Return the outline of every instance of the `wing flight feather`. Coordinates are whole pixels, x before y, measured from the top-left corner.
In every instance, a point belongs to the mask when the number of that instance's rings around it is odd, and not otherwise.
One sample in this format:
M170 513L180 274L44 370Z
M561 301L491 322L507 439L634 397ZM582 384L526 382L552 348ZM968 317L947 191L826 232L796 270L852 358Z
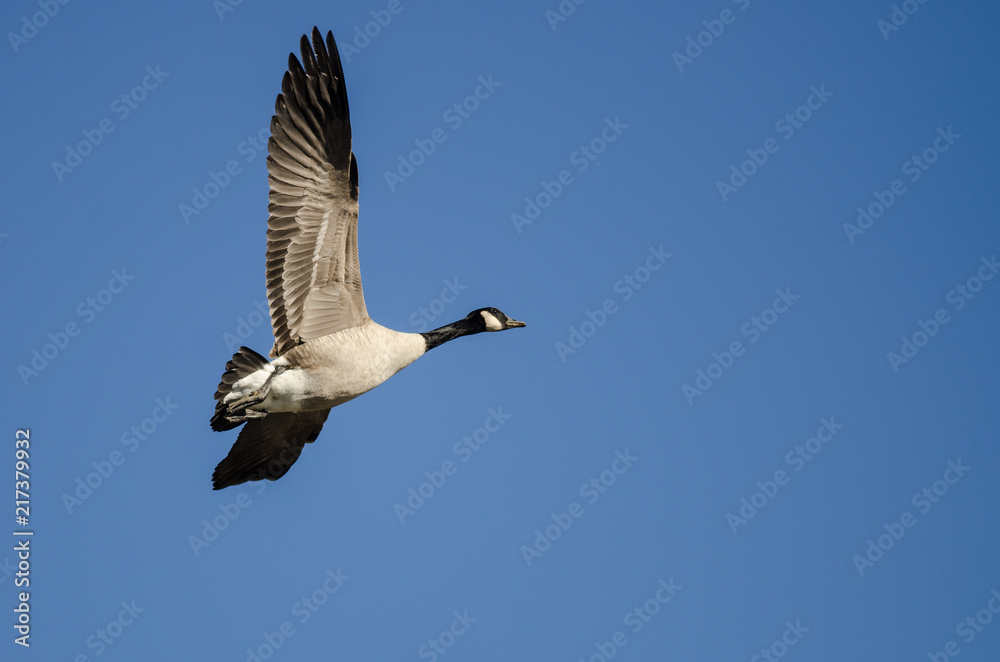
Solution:
M331 31L325 41L314 27L311 44L305 35L301 41L302 63L292 54L276 101L269 142L267 163L270 189L266 265L267 286L275 343L270 356L278 357L297 345L368 321L361 280L357 243L358 193L358 169L351 147L351 132L348 103L340 57Z

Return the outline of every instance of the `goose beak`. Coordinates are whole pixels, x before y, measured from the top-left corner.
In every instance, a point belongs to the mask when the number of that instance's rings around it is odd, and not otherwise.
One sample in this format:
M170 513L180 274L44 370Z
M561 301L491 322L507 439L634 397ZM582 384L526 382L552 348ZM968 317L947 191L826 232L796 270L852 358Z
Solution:
M511 319L508 319L505 324L505 329L525 327L527 323Z

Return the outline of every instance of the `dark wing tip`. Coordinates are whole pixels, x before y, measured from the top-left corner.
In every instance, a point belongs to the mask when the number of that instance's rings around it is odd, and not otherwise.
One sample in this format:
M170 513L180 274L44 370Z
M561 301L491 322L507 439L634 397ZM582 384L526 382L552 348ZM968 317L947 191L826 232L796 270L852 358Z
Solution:
M304 69L297 56L293 53L289 53L288 66L285 76L287 76L293 73L304 75ZM303 48L309 47L308 46L307 42L303 42L307 44Z
M351 155L351 161L349 178L350 194L352 199L356 202L358 201L359 193L359 177L357 161L353 153Z

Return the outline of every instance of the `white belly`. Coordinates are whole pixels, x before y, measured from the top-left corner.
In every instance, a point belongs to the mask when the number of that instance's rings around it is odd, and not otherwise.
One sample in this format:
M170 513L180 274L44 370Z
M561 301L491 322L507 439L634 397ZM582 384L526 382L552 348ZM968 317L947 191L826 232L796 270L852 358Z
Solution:
M294 349L271 363L268 367L250 375L244 380L262 383L276 367L286 367L273 376L267 398L253 409L273 412L323 410L342 404L374 388L425 353L425 340L418 334L400 333L370 322L362 327L347 329L309 342Z

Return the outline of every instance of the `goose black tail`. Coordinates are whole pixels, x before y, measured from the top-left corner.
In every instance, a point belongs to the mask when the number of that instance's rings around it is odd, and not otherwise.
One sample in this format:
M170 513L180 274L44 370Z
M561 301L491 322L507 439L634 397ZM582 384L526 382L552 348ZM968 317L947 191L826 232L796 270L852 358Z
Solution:
M215 412L211 420L211 428L216 431L222 431L232 429L239 426L243 421L234 422L226 419L226 415L229 413L229 406L223 403L224 398L231 393L233 385L241 379L267 366L269 362L267 359L248 347L241 346L226 365L226 369L215 394L216 405Z

